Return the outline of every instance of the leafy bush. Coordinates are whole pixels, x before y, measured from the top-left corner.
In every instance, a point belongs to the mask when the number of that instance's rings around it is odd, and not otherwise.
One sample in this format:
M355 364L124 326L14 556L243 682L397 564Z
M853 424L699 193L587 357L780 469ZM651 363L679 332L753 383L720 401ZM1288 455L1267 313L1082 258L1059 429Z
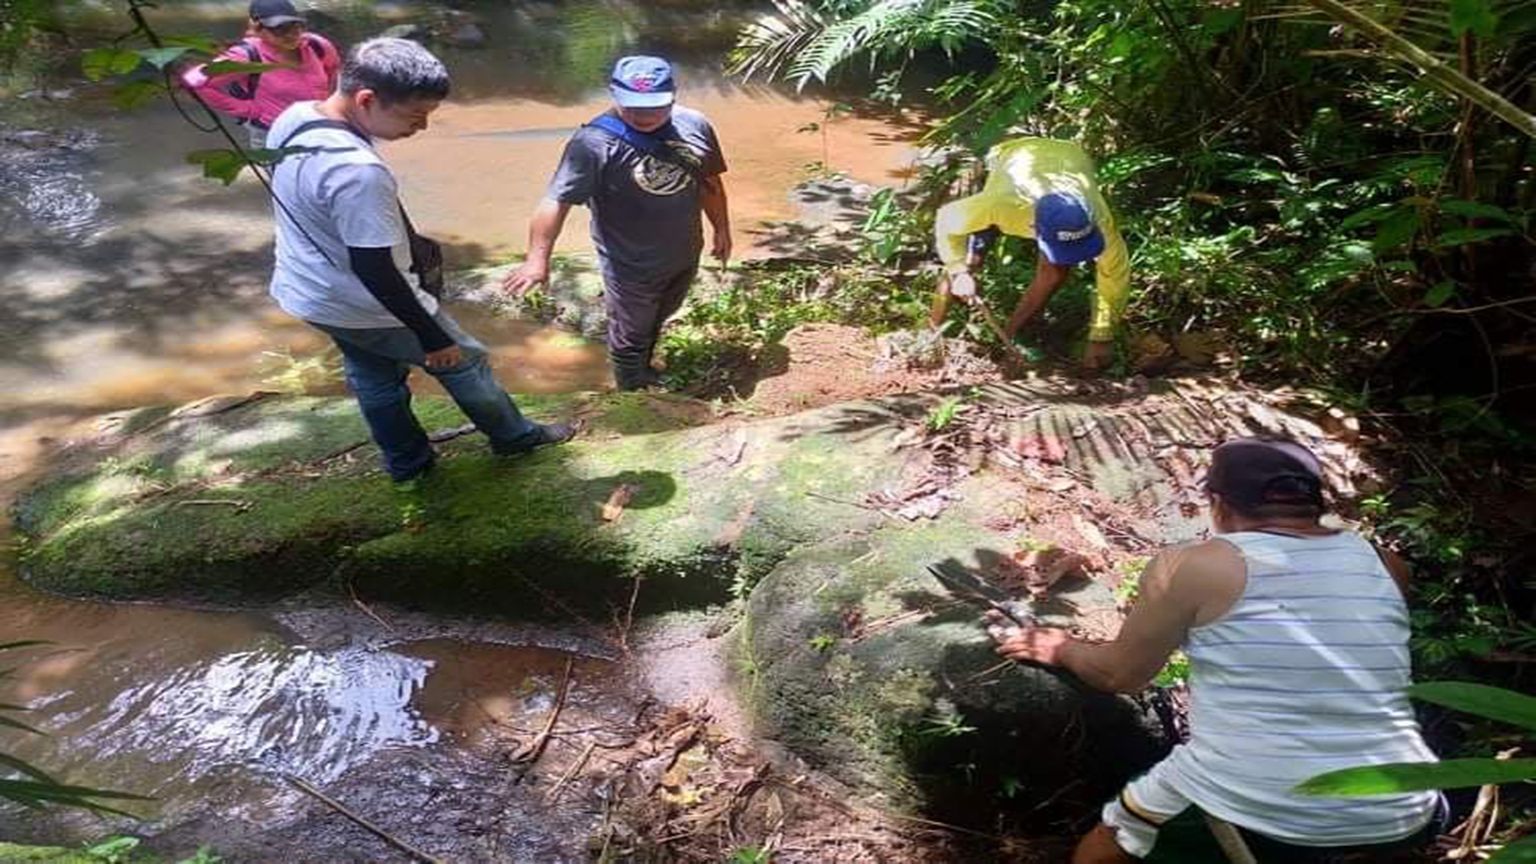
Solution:
M1300 793L1325 797L1355 797L1536 781L1536 759L1463 758L1435 762L1397 763L1356 767L1326 773L1309 779L1296 788ZM1465 682L1428 682L1412 686L1408 692L1416 698L1467 713L1518 727L1528 733L1536 733L1536 698L1495 687ZM1536 835L1511 842L1487 860L1493 864L1533 860L1536 855Z

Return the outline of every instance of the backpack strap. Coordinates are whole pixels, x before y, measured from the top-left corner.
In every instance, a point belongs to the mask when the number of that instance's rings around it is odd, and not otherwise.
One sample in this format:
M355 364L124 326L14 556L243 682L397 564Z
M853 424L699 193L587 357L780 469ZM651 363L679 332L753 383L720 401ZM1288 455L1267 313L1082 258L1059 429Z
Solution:
M277 146L277 150L285 147L298 136L314 129L321 128L333 129L347 132L358 138L365 143L371 143L371 139L365 134L352 125L343 121L326 118L305 121L291 132Z
M246 78L244 85L238 82L230 82L224 89L235 98L248 101L254 99L260 79L260 73L250 73ZM246 62L253 63L258 63L262 62L259 50L250 40L244 39L231 46L230 50L238 50L245 55Z
M326 58L326 44L324 40L316 34L305 32L302 37L303 44L307 46L315 56L317 60L323 64Z
M324 128L348 132L365 143L371 144L371 139L359 129L346 122L328 118L322 118L303 122L291 132L277 146L277 150L287 147L294 139L311 130ZM413 262L413 271L425 267L425 262L418 260L422 253L421 247L424 242L436 244L419 234L401 201L397 200L397 204L407 235ZM325 255L324 251L294 219L295 224L311 243Z
M680 156L665 142L682 140L670 122L652 133L643 133L630 127L618 117L610 113L604 113L586 124L586 128L593 128L621 141L637 151L684 170L696 180L700 179L701 171L699 167Z

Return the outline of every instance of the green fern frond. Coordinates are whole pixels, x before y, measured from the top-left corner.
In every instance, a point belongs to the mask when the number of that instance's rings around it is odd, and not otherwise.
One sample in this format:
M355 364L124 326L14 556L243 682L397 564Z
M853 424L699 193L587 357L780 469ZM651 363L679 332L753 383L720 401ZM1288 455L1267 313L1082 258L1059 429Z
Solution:
M802 87L813 81L823 82L839 67L858 56L878 57L936 47L951 54L970 41L981 39L999 23L989 0L946 2L942 0L880 0L837 16L801 0L774 0L779 13L763 17L746 28L739 39L729 67L731 72L748 78L757 75L782 78Z

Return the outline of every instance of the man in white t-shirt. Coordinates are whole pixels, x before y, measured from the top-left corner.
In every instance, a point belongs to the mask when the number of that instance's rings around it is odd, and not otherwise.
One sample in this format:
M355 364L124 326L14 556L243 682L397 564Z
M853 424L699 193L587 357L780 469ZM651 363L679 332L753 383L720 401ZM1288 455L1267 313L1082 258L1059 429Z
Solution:
M373 140L397 140L421 131L450 89L449 75L440 61L416 42L380 37L357 45L345 60L336 92L323 101L295 103L275 120L267 136L271 146L305 148L284 158L273 171L276 218L276 266L269 291L285 311L328 333L342 352L347 379L381 452L386 471L397 481L408 481L430 468L436 460L427 435L411 411L407 379L412 365L433 374L500 455L513 455L569 440L575 431L566 424L539 425L525 418L493 376L484 346L464 332L412 275L411 235L391 172L373 146Z

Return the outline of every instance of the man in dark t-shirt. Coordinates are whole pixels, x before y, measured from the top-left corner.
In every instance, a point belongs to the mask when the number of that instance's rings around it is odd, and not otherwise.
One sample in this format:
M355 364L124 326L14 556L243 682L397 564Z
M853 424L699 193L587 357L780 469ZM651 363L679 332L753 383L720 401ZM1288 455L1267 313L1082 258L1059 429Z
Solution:
M659 376L651 363L661 326L680 307L697 270L704 243L700 212L710 220L713 236L711 254L723 263L732 252L726 193L721 176L727 168L713 128L701 113L674 104L676 88L670 65L660 58L636 56L618 60L609 86L617 107L579 129L567 144L559 166L531 220L527 260L504 280L503 287L516 295L547 281L552 250L571 205L587 205L591 212L591 230L605 284L609 352L618 389L631 391L659 384Z

